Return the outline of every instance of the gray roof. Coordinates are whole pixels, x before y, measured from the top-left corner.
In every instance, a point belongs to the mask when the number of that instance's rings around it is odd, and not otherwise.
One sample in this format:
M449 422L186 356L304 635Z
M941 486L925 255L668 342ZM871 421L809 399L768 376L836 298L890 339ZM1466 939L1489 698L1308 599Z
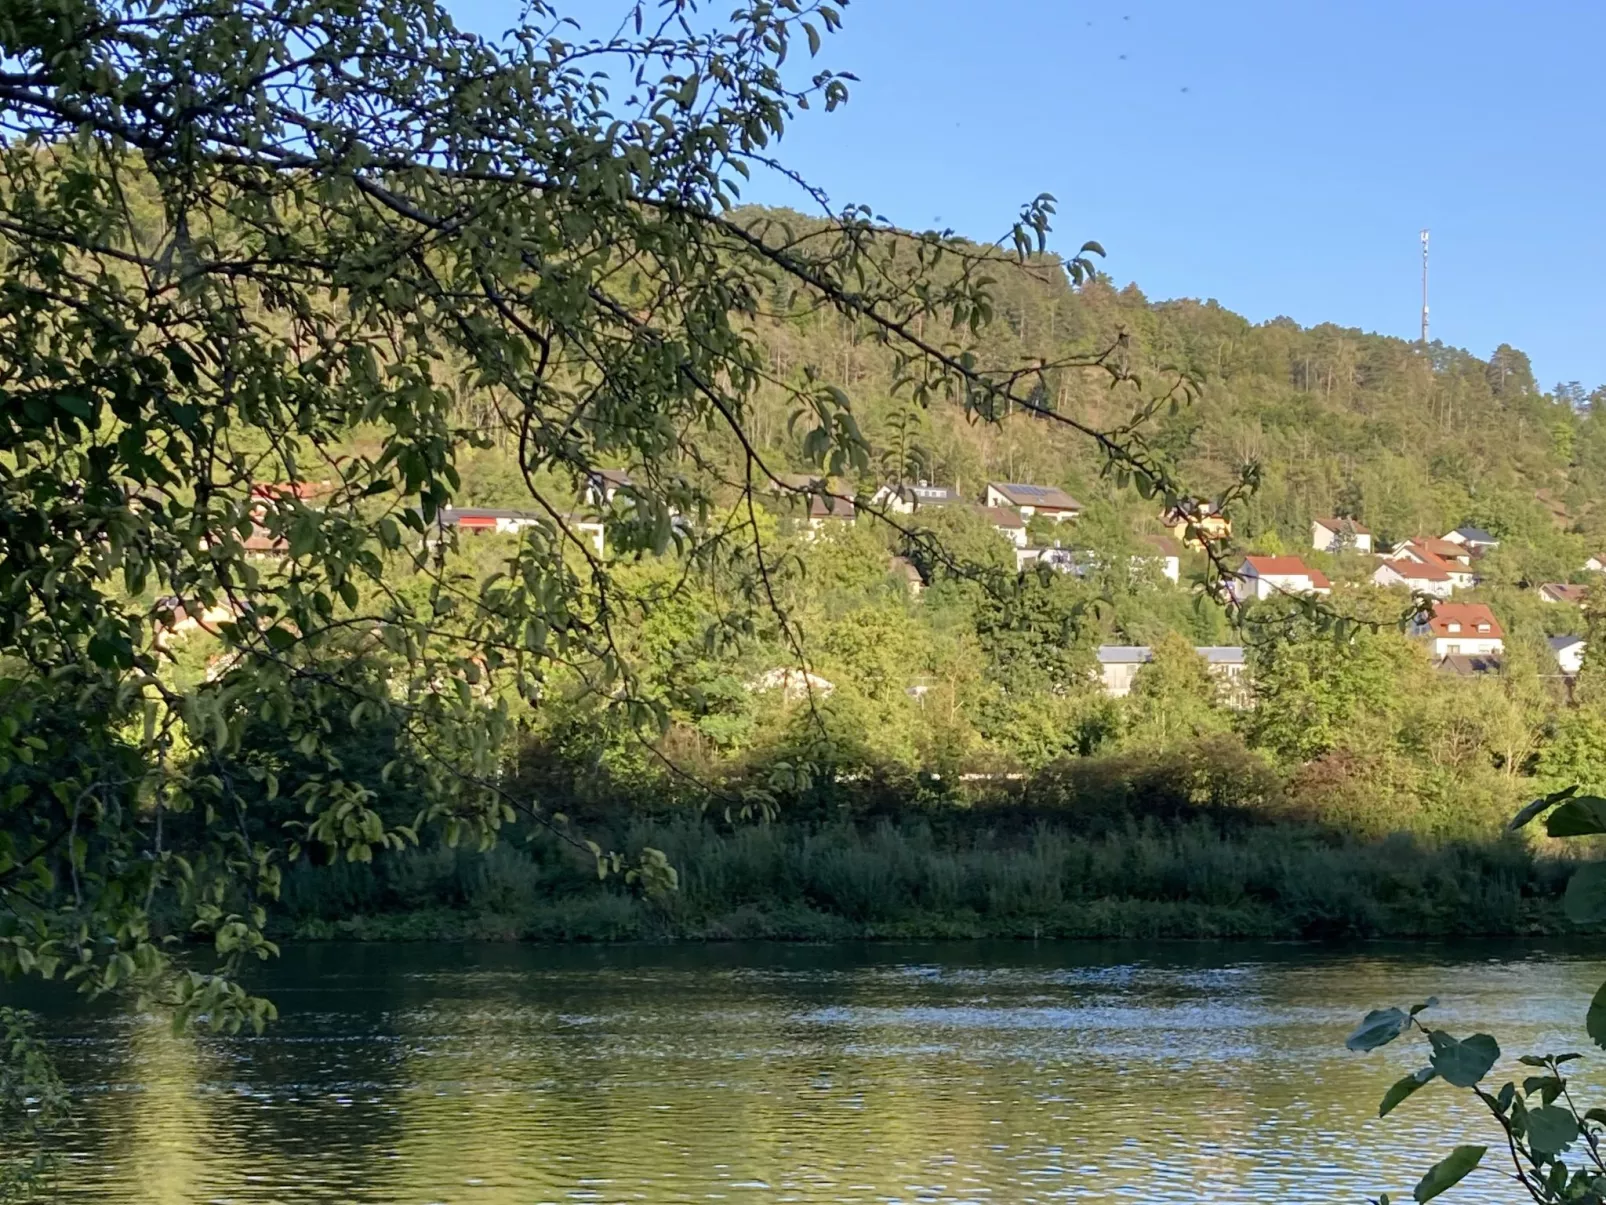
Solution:
M1140 664L1152 661L1153 655L1152 648L1145 646L1100 645L1097 650L1097 658L1100 664ZM1245 650L1239 646L1195 646L1195 652L1211 664L1243 664L1245 660Z
M1462 676L1471 676L1480 674L1498 672L1504 663L1499 655L1491 654L1448 654L1437 663L1437 668L1441 671Z
M1081 503L1058 487L1022 483L992 482L991 487L999 492L1013 505L1066 510L1082 510Z
M1461 535L1465 541L1492 545L1499 543L1497 537L1483 529L1470 526L1463 526L1456 528L1454 534Z
M1152 650L1147 646L1100 645L1097 651L1097 658L1100 664L1138 664L1151 662L1153 656Z
M1586 642L1584 637L1573 635L1564 635L1562 636L1552 636L1548 638L1549 647L1554 651L1559 651Z

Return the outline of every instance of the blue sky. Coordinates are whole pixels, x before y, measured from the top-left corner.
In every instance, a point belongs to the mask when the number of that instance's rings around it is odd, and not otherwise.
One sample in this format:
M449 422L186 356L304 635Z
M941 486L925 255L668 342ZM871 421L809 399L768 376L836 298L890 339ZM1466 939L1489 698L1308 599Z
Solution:
M860 76L846 109L804 115L781 146L783 157L841 202L864 202L902 225L945 225L974 238L1001 235L1024 200L1048 191L1060 200L1056 242L1063 251L1097 238L1117 282L1135 281L1151 298L1210 297L1258 322L1280 314L1415 338L1419 316L1420 228L1432 228L1432 334L1485 356L1503 340L1528 352L1543 386L1564 380L1606 384L1606 156L1606 100L1598 64L1606 42L1606 3L1458 0L857 0L845 9L846 29L825 41L821 63ZM516 9L487 0L455 0L463 23L487 32L510 22ZM784 188L764 185L750 199L788 202ZM587 0L586 9L618 11L601 0Z

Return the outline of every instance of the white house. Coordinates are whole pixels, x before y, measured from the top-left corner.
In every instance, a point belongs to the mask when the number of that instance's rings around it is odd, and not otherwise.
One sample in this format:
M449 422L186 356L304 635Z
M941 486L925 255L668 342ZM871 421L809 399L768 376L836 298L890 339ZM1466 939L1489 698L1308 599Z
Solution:
M1563 675L1570 677L1576 676L1581 670L1588 642L1582 636L1568 636L1553 636L1548 639L1549 646Z
M1588 587L1566 583L1548 582L1540 585L1537 592L1540 599L1546 602L1582 606L1588 600Z
M1076 519L1083 510L1082 504L1058 487L1008 482L987 484L984 504L990 508L1015 507L1024 518L1040 515L1060 521Z
M1250 555L1245 557L1229 587L1235 600L1241 603L1250 599L1262 600L1278 595L1331 594L1331 583L1325 575L1306 566L1300 558L1291 556L1264 556Z
M958 490L950 486L935 486L923 481L912 484L889 484L880 486L870 498L870 505L893 513L908 514L920 508L949 505L962 501Z
M1129 646L1103 645L1098 647L1097 655L1103 687L1110 697L1120 698L1129 695L1138 672L1144 666L1152 661L1152 650L1147 646Z
M1489 656L1503 653L1503 631L1487 604L1438 602L1427 619L1417 619L1412 625L1411 635L1428 639L1432 655L1436 660L1453 655Z
M633 484L633 479L627 470L615 468L594 469L588 473L583 492L584 499L590 506L605 507L611 505L620 489Z
M1240 708L1249 706L1251 701L1244 648L1237 646L1197 646L1194 651L1205 661L1208 670L1219 683L1222 701L1229 706ZM1102 684L1109 697L1121 698L1130 694L1138 672L1153 660L1152 649L1147 646L1102 645L1096 650Z
M1475 557L1499 545L1499 539L1483 529L1471 526L1462 526L1444 535L1444 540L1463 546Z
M1449 598L1454 588L1450 575L1442 565L1430 564L1408 558L1402 558L1397 560L1383 560L1373 574L1371 580L1373 584L1384 588L1403 587L1413 592L1439 598Z
M787 702L795 702L810 696L827 697L835 691L834 683L814 673L795 667L777 667L764 672L747 683L747 689L752 692L778 690Z
M444 508L437 514L440 527L456 527L460 532L481 533L516 534L529 528L544 524L554 528L558 523L545 513L495 508ZM605 526L600 520L575 515L561 516L561 523L575 538L587 541L599 556L604 552Z
M1606 554L1592 554L1584 563L1583 567L1586 571L1598 573L1606 572Z
M1373 536L1370 530L1349 518L1312 519L1312 548L1318 551L1346 550L1369 554L1373 551Z
M1445 540L1419 538L1404 542L1383 556L1386 561L1412 561L1444 570L1453 589L1469 589L1477 584L1478 579L1471 567L1471 554L1467 547Z

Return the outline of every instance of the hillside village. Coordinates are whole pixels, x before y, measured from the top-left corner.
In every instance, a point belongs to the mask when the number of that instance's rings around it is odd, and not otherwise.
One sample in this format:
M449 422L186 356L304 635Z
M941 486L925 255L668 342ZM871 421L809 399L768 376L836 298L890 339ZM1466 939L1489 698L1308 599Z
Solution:
M1463 525L1438 536L1416 536L1385 547L1368 527L1352 517L1317 517L1310 522L1310 550L1338 573L1337 592L1352 595L1369 591L1419 598L1424 610L1407 628L1441 672L1462 677L1499 673L1503 663L1505 633L1497 613L1484 601L1455 601L1481 584L1479 565L1502 541L1479 526ZM919 521L937 512L962 513L983 519L1012 556L1016 574L1045 571L1085 578L1104 565L1104 555L1076 538L1085 506L1059 485L989 480L978 496L967 498L957 486L923 481L881 485L850 499L841 484L805 474L781 475L766 500L804 541L831 530L890 517ZM438 512L436 533L516 535L534 527L557 523L598 557L605 555L608 517L629 514L632 477L626 469L598 470L580 489L574 510L557 515L515 508L451 507ZM1182 567L1208 543L1231 541L1232 524L1208 504L1199 503L1189 512L1156 515L1152 532L1133 537L1137 548L1123 557L1130 574L1156 588L1191 589ZM1248 553L1234 559L1227 590L1240 605L1301 596L1334 597L1335 578L1300 555ZM1219 684L1223 702L1234 708L1253 707L1255 691L1242 645L1197 645L1194 649ZM1096 647L1099 677L1109 698L1125 698L1153 652L1145 645L1108 643ZM1568 633L1547 636L1555 678L1567 686L1581 671L1588 642L1582 634ZM1533 588L1535 598L1578 613L1579 631L1590 589L1582 582L1542 582ZM761 688L807 686L830 693L829 680L780 667L757 680ZM928 584L909 556L888 557L888 571L917 598ZM259 526L246 543L256 556L275 558L286 554L287 544ZM221 615L188 616L174 599L171 635L215 624ZM1582 578L1606 574L1605 553L1578 566ZM281 496L278 487L264 486L258 492L265 501ZM918 698L924 688L912 683L908 692Z

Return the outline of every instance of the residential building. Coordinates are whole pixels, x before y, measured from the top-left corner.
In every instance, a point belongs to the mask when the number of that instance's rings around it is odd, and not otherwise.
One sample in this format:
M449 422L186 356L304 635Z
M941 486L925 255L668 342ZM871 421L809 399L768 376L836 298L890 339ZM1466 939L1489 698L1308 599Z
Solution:
M1324 574L1305 565L1301 558L1290 556L1264 556L1250 555L1245 557L1229 587L1236 601L1261 600L1280 595L1331 594L1331 583Z
M1237 709L1252 705L1245 650L1239 646L1197 646L1194 651L1203 658L1209 671L1220 685L1222 702ZM1130 694L1139 671L1153 660L1152 648L1145 646L1101 645L1097 651L1101 682L1109 697L1121 698Z
M1428 617L1413 622L1411 635L1428 639L1431 654L1436 661L1457 654L1484 657L1503 653L1503 631L1487 604L1437 602Z
M890 576L903 582L912 596L919 596L925 588L925 582L918 567L909 558L901 556L892 556L889 561L888 571Z
M600 508L610 506L618 492L623 488L633 484L633 480L628 470L617 468L594 469L588 473L583 491L583 498L587 504Z
M1462 526L1448 533L1442 538L1448 541L1464 546L1473 557L1478 556L1498 546L1500 541L1488 531L1472 526Z
M1452 589L1469 589L1477 584L1477 576L1471 567L1471 555L1465 547L1448 541L1418 538L1404 542L1384 555L1383 559L1392 562L1411 561L1443 570Z
M1161 575L1173 583L1180 583L1181 546L1175 539L1165 536L1156 536L1143 539L1151 550L1132 556L1133 569L1148 568L1157 569Z
M1373 533L1352 518L1319 518L1312 521L1312 548L1317 551L1351 551L1368 554L1373 551Z
M1097 650L1097 655L1102 683L1107 694L1111 697L1119 698L1129 695L1138 671L1152 660L1152 650L1147 646L1100 645Z
M1442 672L1458 676L1471 677L1489 673L1498 673L1503 666L1503 657L1497 654L1482 655L1457 653L1447 655L1437 662L1435 668Z
M1373 584L1384 588L1403 587L1413 592L1439 598L1449 598L1454 588L1449 572L1441 563L1432 564L1409 558L1403 558L1396 560L1383 560L1370 578Z
M1213 543L1229 539L1232 533L1231 521L1215 503L1202 499L1195 499L1169 508L1161 514L1160 521L1176 539L1188 548L1200 549L1208 542Z
M1606 553L1601 554L1593 554L1584 562L1583 569L1590 572L1599 573L1606 572Z
M820 676L793 666L772 668L746 683L749 691L760 691L779 690L786 701L795 702L811 696L820 698L827 697L835 691L834 683Z
M1244 709L1253 705L1253 699L1245 651L1241 646L1196 646L1195 651L1204 659L1211 674L1217 679L1221 692L1221 699L1226 705L1238 709Z
M892 513L909 514L918 509L956 504L963 500L955 487L932 485L924 481L911 484L889 484L880 486L870 498L870 505Z
M233 622L241 616L242 610L227 599L209 606L202 603L186 603L175 595L158 599L155 605L152 622L154 645L159 649L168 649L174 637L183 637L201 629L210 635L218 635L220 624Z
M1541 584L1537 592L1542 601L1582 606L1588 598L1588 588L1581 585L1551 582Z
M599 520L577 515L560 516L557 520L545 513L498 508L449 507L438 511L437 520L440 529L454 528L461 532L480 533L517 534L529 528L544 525L556 530L558 523L577 539L587 542L599 556L604 552L605 525Z
M1010 508L989 506L983 509L984 517L1018 549L1026 549L1028 540L1025 520L1020 513Z
M987 484L984 502L988 508L1014 507L1026 519L1038 514L1058 521L1073 520L1084 510L1082 504L1060 488L1021 483L996 482Z
M816 531L828 523L837 522L852 522L856 520L856 507L851 500L832 495L810 494L807 524L809 528Z
M1548 638L1548 645L1563 675L1570 678L1575 676L1581 671L1587 647L1587 640L1582 636L1565 635Z
M1385 555L1388 559L1398 559L1402 557L1415 557L1419 559L1425 555L1433 557L1449 565L1458 565L1470 568L1471 552L1465 545L1442 539L1417 537L1398 544Z

